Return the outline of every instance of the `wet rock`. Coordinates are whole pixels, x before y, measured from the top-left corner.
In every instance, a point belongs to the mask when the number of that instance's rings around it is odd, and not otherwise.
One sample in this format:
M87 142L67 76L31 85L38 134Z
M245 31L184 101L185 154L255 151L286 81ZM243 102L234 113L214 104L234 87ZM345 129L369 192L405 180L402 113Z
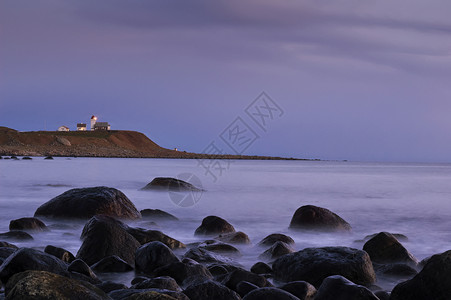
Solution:
M45 247L44 252L54 256L67 263L70 263L75 260L75 259L74 255L70 252L62 248L57 247L50 245L49 245Z
M186 295L180 292L166 290L160 289L126 289L122 290L117 290L113 291L108 294L113 300L190 300Z
M408 241L408 237L406 235L398 233L389 233L393 236L399 241ZM373 233L375 234L368 235L364 237L364 240L365 242L373 238L379 234L380 233Z
M375 282L376 278L372 264L369 255L364 251L346 247L326 247L322 248L309 248L293 253L285 255L277 259L273 264L274 278L279 281L285 282L296 281L308 281L316 287L319 287L322 281L327 277L333 275L341 275L349 279L358 284L366 285Z
M200 189L189 183L182 180L168 177L155 177L151 182L141 189L142 190L159 190L182 191L200 191L203 189Z
M108 293L115 290L127 289L128 287L125 285L121 283L117 283L112 281L106 281L96 285L97 287L106 293Z
M387 276L398 277L409 277L415 276L418 272L408 264L397 263L393 264L377 264L373 263L373 266L377 274L378 273L383 274Z
M241 254L239 250L235 247L231 245L213 240L208 240L198 245L198 247L209 251L222 254L226 254L234 256L241 256Z
M123 260L119 257L117 256L109 256L102 259L91 267L95 272L99 272L103 273L108 272L126 272L131 271L135 268L134 267Z
M249 282L245 281L242 281L237 284L236 289L237 293L242 297L243 297L250 292L254 290L259 288L259 287Z
M184 244L177 240L171 237L166 235L160 231L154 230L147 230L139 228L126 227L126 231L134 237L142 245L152 242L157 241L161 242L167 246L172 249L185 248L185 244Z
M75 259L74 261L70 263L67 269L69 272L74 273L74 272L77 273L81 274L87 277L92 279L97 280L97 276L96 275L92 270L83 260L79 259Z
M171 214L166 212L159 209L143 209L145 210L141 210L140 212L143 218L149 218L155 220L159 220L176 221L180 220L178 218Z
M289 227L294 229L318 230L323 231L350 231L351 229L350 224L336 214L327 209L311 205L307 205L301 207L297 209L293 216Z
M345 278L339 275L335 275L329 277L325 279L318 290L316 295L315 300L347 300L351 299L356 300L379 300L377 296L367 288L361 285L357 285Z
M400 262L410 264L416 266L418 263L417 259L392 235L386 232L381 232L371 239L364 244L363 250L369 254L372 261L378 263L395 263Z
M159 277L148 279L146 279L138 283L134 284L131 288L132 289L148 289L153 288L170 290L175 291L182 291L182 290L175 280L173 278L166 276L161 276L163 277Z
M272 260L277 258L286 254L293 253L295 250L289 245L283 242L279 241L274 243L271 247L259 256L259 258L264 259Z
M17 246L12 244L5 241L0 241L0 247L4 247L18 249L18 247Z
M78 252L76 257L84 260L89 265L91 265L106 257L116 255L131 265L134 265L135 261L135 252L140 246L139 242L124 229L124 224L118 220L108 216L98 215L90 219L83 228L81 238L83 242Z
M268 274L272 273L272 268L267 264L263 262L257 262L251 267L250 271L256 274Z
M237 284L242 281L246 281L256 285L256 286L261 287L271 286L271 285L264 276L259 275L248 271L243 269L237 269L231 272L232 273L227 274L223 281L223 285L224 284L229 288L236 291L237 287Z
M290 237L286 235L277 233L273 234L271 234L262 239L258 244L260 246L269 247L271 246L278 241L283 242L289 245L293 245L295 244L294 240Z
M33 240L33 237L29 234L25 232L21 231L13 230L15 231L11 231L3 233L0 234L0 238L3 239L19 241L32 240Z
M10 221L9 228L11 230L24 230L43 231L47 231L48 229L46 225L40 220L36 218L32 217L28 218L22 218Z
M207 250L203 248L195 248L188 250L184 255L184 257L192 259L199 263L208 263L206 264L214 263L225 264L234 262L231 259L215 253Z
M7 258L0 267L0 280L4 283L6 283L10 277L17 273L23 272L29 270L35 270L46 271L54 273L61 275L66 276L68 275L67 268L66 264L60 260L53 256L38 250L33 249L29 248L21 248L16 251Z
M247 234L244 233L240 231L236 232L221 234L213 239L217 240L222 241L222 242L232 244L250 244L251 242Z
M219 234L235 232L235 230L233 226L225 220L219 217L215 216L209 216L205 218L204 218L200 226L196 229L195 234L196 235L217 235Z
M43 159L46 160L52 160L55 159L51 156L47 156Z
M35 216L42 216L58 218L76 218L87 219L99 214L108 215L114 217L128 219L136 219L141 218L141 215L132 202L120 191L114 188L100 186L102 187L81 188L71 189L43 204L35 211Z
M21 158L23 159L21 160L32 160L32 158L27 156L25 156Z
M27 271L15 275L8 281L6 289L7 293L7 298L12 300L15 299L43 299L65 299L69 300L74 299L98 300L103 299L109 299L109 297L100 289L86 282L73 279L45 271Z
M19 160L18 157L13 155L13 156L10 157L10 159L15 160Z
M163 276L168 276L174 278L179 285L183 284L186 279L192 276L203 277L207 280L209 279L213 279L213 277L206 267L200 264L195 263L191 262L185 262L185 259L184 262L176 262L166 265L155 270L152 275L156 277Z
M429 299L440 300L451 299L451 285L449 284L451 281L451 249L441 254L438 254L431 257L421 271L413 278L397 285L393 290L390 297L391 300L402 300L406 299L419 300L424 300Z
M205 300L215 299L216 300L240 300L241 298L237 293L231 290L225 286L215 281L208 280L201 283L194 284L187 287L184 292L190 299Z
M239 268L240 267L235 266L235 265L219 263L212 263L214 264L209 264L207 267L211 274L216 277L221 277L222 280L223 276L224 275L233 271Z
M136 256L135 263L137 270L141 271L147 274L151 274L154 270L160 267L168 265L172 263L179 262L179 260L172 251L171 249L164 244L160 242L151 242L142 246L136 250Z
M282 289L297 297L302 300L312 300L314 299L317 292L316 288L314 286L307 282L303 281L294 281L286 284L280 287Z
M244 295L243 300L299 300L299 298L281 289L273 287L264 287L266 288L261 288L254 290L250 292L245 296Z

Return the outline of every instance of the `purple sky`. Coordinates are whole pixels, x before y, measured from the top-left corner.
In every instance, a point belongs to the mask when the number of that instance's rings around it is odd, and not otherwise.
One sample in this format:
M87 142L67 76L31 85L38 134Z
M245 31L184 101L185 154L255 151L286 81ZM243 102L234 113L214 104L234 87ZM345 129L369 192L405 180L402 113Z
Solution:
M1 0L0 5L0 124L20 130L54 130L62 124L74 129L77 122L88 122L92 113L111 124L113 129L139 130L164 147L200 152L214 139L227 152L233 153L219 138L219 134L239 115L261 137L246 150L245 154L274 155L307 158L389 161L451 162L451 7L450 0L360 1L229 0L225 1L71 0ZM284 111L284 115L272 121L265 133L247 118L244 110L264 90Z

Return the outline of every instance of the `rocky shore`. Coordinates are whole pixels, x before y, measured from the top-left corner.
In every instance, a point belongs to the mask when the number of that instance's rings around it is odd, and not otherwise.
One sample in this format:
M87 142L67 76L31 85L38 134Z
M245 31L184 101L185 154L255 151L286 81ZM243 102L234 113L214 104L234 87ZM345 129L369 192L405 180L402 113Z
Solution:
M49 131L21 132L5 127L0 127L0 156L51 156L74 157L107 157L130 158L168 158L191 159L247 159L270 160L285 160L294 158L289 158L262 156L230 155L213 155L172 150L161 147L140 132L116 130L112 131L73 131L67 132Z
M129 221L145 218L151 224L170 222L180 222L177 217L161 210L149 209L138 211L131 200L119 190L109 187L94 187L69 190L42 204L36 211L34 216L11 220L10 231L0 234L0 280L3 287L1 294L8 299L216 299L264 300L269 299L341 300L392 299L451 299L450 279L451 273L451 251L437 254L420 262L403 246L402 241L408 238L402 235L382 232L363 238L364 246L360 249L339 246L302 249L298 251L293 239L287 235L271 232L261 241L251 241L249 237L220 216L206 216L193 233L200 241L195 243L186 243L173 238L158 230L128 226ZM353 229L348 222L328 209L306 204L297 209L287 224L295 235L297 231L311 231L323 234L346 234ZM85 222L80 238L82 243L77 253L71 253L57 245L43 245L31 248L18 248L13 241L32 239L35 233L51 234L51 229L45 224L47 220L55 221L64 226L76 220ZM250 269L245 268L239 263L242 247L257 247L262 252ZM135 276L128 284L100 279L100 274L134 272ZM399 282L391 292L378 286L378 281L384 278L395 278Z

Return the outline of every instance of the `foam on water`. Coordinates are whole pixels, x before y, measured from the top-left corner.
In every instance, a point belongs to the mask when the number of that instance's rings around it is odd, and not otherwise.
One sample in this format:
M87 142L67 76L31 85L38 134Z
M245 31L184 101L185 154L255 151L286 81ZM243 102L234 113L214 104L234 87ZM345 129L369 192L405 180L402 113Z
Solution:
M181 222L160 224L162 231L185 243L203 240L193 236L195 229L206 215L218 215L228 220L235 228L248 234L254 245L266 235L277 232L289 234L296 242L296 251L307 247L330 246L349 246L361 249L364 243L355 242L370 234L383 231L405 234L410 239L402 244L420 260L433 254L451 249L451 165L356 163L340 162L270 161L234 161L215 183L194 160L78 158L56 158L52 161L35 158L31 161L0 160L0 232L8 231L9 221L16 218L32 216L37 207L70 188L103 185L118 188L130 198L138 209L153 208L162 209L179 217ZM353 228L353 233L344 235L295 232L288 230L290 219L297 208L308 203L330 209L349 222ZM194 206L185 208L174 205L167 192L142 191L138 190L157 176L175 177L181 173L193 173L200 179L205 190L199 202ZM19 246L30 246L42 249L49 244L65 248L75 254L81 244L79 237L84 222L67 222L63 224L53 220L44 220L47 225L59 224L47 233L33 233L34 240L30 242L13 242ZM265 249L254 246L242 246L243 257L238 261L247 268L258 261L258 257ZM133 274L128 274L114 279L129 284ZM397 281L380 282L385 288L391 288ZM147 227L146 221L136 221L132 225Z

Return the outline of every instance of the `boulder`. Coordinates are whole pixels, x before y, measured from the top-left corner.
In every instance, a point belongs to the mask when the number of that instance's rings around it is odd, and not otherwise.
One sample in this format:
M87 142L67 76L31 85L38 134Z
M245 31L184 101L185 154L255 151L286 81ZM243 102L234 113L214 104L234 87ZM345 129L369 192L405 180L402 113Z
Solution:
M99 214L108 215L114 217L128 219L136 219L141 218L141 215L132 202L120 191L114 188L99 186L101 187L79 188L69 190L45 203L36 210L35 216L42 216L58 218L74 218L87 219Z
M97 276L96 275L92 270L83 260L79 259L76 259L70 263L67 269L67 270L73 274L74 273L78 273L92 279L97 280Z
M30 248L21 248L16 251L7 258L0 267L0 278L1 282L6 283L15 274L29 270L46 271L65 276L68 276L67 266L64 262L53 256L44 252Z
M339 275L335 275L326 278L321 285L318 290L316 295L315 300L350 300L348 299L357 300L380 300L376 295L367 288L361 285L357 285L345 278Z
M144 187L140 189L143 190L160 190L181 191L200 191L203 189L200 189L189 183L179 179L167 177L156 177L148 184Z
M237 293L231 290L225 286L217 282L210 280L208 280L203 282L194 284L189 286L184 290L184 294L188 296L190 299L203 300L209 300L213 299L218 300L240 300L241 298Z
M169 247L162 243L157 241L158 242L151 242L142 246L136 250L136 255L135 263L137 270L138 270L147 274L151 274L155 269L168 265L175 262L179 262L179 260L172 251Z
M78 252L76 257L84 260L89 266L108 256L116 255L131 265L134 265L135 259L135 252L140 246L139 242L124 229L124 224L118 220L108 216L98 215L90 219L85 225L82 232L81 238L83 242Z
M381 232L372 238L364 244L363 250L367 252L370 256L371 260L376 263L406 263L415 266L418 264L418 260L391 234L386 232Z
M124 224L126 231L134 237L142 245L152 242L157 241L161 242L167 246L172 249L185 248L185 244L184 244L177 240L171 237L166 235L160 231L154 230L148 230L140 228L135 228L129 227Z
M232 263L234 262L230 259L221 255L207 250L203 248L193 248L189 250L184 254L184 257L192 259L199 263L203 263L208 264L214 263L225 264Z
M251 242L248 236L248 235L243 232L239 231L240 232L233 232L229 233L221 234L214 238L216 240L223 241L221 242L232 244L250 244Z
M302 300L312 300L314 299L317 292L316 288L312 285L309 283L305 281L294 281L286 284L280 287L282 289L297 297Z
M278 288L272 287L264 287L266 288L262 288L256 289L250 292L245 296L244 295L243 300L300 300L299 298L293 295L288 292Z
M141 210L140 212L143 218L147 218L155 220L159 220L176 221L180 220L178 218L171 214L166 212L159 209L143 209L145 210Z
M421 271L413 278L397 285L393 290L390 297L391 300L402 300L406 299L419 300L424 300L428 299L440 300L451 299L451 249L441 254L438 254L431 257Z
M47 156L43 159L46 160L52 160L55 159L51 156Z
M286 254L292 253L295 251L290 245L280 241L274 243L271 247L259 256L259 258L264 259L272 260L277 258Z
M152 275L156 277L163 276L168 276L174 278L179 285L183 284L184 281L193 276L206 278L206 280L213 279L213 277L206 267L200 264L193 262L186 262L184 259L184 262L176 262L166 265L155 270Z
M36 218L32 217L28 218L22 218L10 221L9 228L11 230L23 230L42 231L46 231L48 230L46 225L40 220Z
M293 245L295 244L294 240L290 237L286 235L278 233L274 233L276 234L271 234L262 239L258 244L259 246L268 247L272 246L275 243L281 241L279 242L283 242L289 245Z
M205 218L202 221L201 225L196 229L195 234L196 235L215 235L219 234L235 232L235 230L233 226L225 220L219 217L215 216L209 216Z
M254 290L259 288L259 287L249 282L245 281L242 281L237 284L236 289L237 293L242 297L243 297L250 292Z
M0 234L0 238L3 239L18 241L34 240L33 239L33 237L29 234L25 232L16 230L12 231L11 231L3 233Z
M93 265L92 265L91 269L96 272L104 273L107 272L126 272L131 271L135 268L134 267L123 260L119 257L114 255L113 256L109 256L102 259Z
M272 272L272 268L267 264L263 262L257 262L251 267L250 271L256 274L271 274Z
M57 143L58 143L65 146L71 146L71 144L69 140L63 137L57 136L56 139Z
M318 231L350 231L352 226L336 214L327 209L311 205L307 205L301 207L297 209L293 216L289 227L293 229L320 230Z
M389 233L392 235L399 241L408 241L408 237L406 235L398 233ZM373 238L380 233L373 233L375 234L368 235L364 237L364 240L365 242Z
M213 240L208 240L201 243L198 246L198 247L212 252L229 255L234 256L241 256L241 254L239 250L235 247L231 245Z
M326 277L334 275L341 275L349 279L358 284L366 285L375 282L376 278L375 273L369 255L364 251L346 247L325 247L323 248L309 248L293 253L282 256L273 263L274 278L279 281L283 282L298 281L308 281L316 287L319 287L321 283Z
M15 275L7 282L6 290L7 298L12 300L33 299L41 300L48 299L58 299L65 300L80 299L93 300L110 299L102 290L86 282L69 278L49 272L43 271L26 271Z
M237 284L242 281L246 281L255 285L259 287L262 287L271 286L271 285L264 276L259 275L249 271L239 268L235 270L226 275L226 276L223 281L223 285L224 284L229 288L236 291L237 287Z
M160 276L162 277L157 277L149 279L146 279L138 283L134 284L131 288L132 289L151 289L149 288L163 289L175 291L182 291L182 290L175 280L173 278L166 276Z
M32 160L32 158L27 156L25 156L21 158L23 159L21 160Z
M50 245L49 245L45 247L44 252L54 256L58 258L67 263L70 263L75 260L75 259L74 255L70 252L62 248L57 247Z

